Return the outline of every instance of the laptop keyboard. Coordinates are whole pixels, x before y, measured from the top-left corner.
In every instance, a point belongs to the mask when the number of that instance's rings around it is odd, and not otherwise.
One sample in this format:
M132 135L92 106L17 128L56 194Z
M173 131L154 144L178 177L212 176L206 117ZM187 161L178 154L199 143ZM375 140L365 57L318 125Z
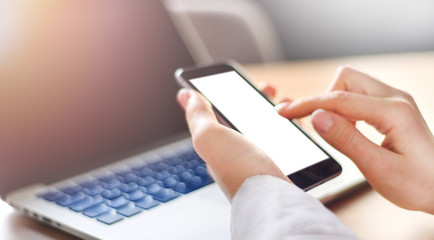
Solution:
M92 218L109 225L147 210L158 206L213 182L207 172L205 162L191 149L178 153L167 156L156 162L146 163L145 162L117 170L114 170L103 176L95 176L89 180L76 182L38 195L41 198L67 208L76 212L80 212L85 216Z

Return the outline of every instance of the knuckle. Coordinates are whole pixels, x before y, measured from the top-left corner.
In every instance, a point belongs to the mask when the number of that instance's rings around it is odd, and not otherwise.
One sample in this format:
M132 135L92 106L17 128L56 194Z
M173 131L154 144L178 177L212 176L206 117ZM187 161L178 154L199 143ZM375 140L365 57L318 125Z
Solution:
M333 91L331 94L331 98L333 99L342 100L348 98L350 94L349 92L340 90L336 90L338 91Z
M414 101L414 99L412 95L407 92L400 90L398 90L398 94L405 100L410 103L413 103Z
M347 77L348 75L353 73L354 71L353 69L346 65L340 65L338 69L339 75L339 76L343 77Z
M327 91L328 92L332 92L336 89L345 88L346 83L350 78L351 80L351 75L353 74L354 70L349 67L345 65L342 65L338 67L335 74L334 79L332 83L329 87Z
M394 99L392 107L393 111L394 109L398 114L402 114L406 115L412 112L413 110L413 108L411 104L407 100L401 99Z
M341 81L345 81L344 80L352 77L356 72L354 69L346 65L342 65L338 67L337 74L337 79Z

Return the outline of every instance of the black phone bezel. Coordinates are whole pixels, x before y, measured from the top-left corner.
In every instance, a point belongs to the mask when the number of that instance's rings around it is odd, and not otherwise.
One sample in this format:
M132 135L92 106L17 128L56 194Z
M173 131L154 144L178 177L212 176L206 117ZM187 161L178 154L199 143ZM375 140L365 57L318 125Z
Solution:
M304 131L295 123L291 120L289 122L299 129L303 134L328 156L328 158L314 164L298 171L287 176L294 184L305 191L309 190L337 176L342 172L342 168L339 163L335 160L317 143ZM206 76L232 71L234 71L238 74L273 106L275 105L267 96L255 87L237 68L230 64L226 63L217 64L200 67L190 67L178 69L175 73L175 77L179 80L188 85L188 87L200 92L189 80ZM236 131L240 132L215 106L211 103L215 112L225 123Z

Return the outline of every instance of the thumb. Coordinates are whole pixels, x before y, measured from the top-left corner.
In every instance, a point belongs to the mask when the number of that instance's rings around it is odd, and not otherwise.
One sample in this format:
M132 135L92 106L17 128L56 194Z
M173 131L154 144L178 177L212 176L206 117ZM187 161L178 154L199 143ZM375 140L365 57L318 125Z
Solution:
M382 169L388 165L383 156L388 153L386 150L372 142L359 132L352 123L343 117L337 114L318 109L313 113L311 118L313 126L320 136L335 148L351 159L358 167L368 179L372 176L375 176L380 169Z
M195 91L190 89L182 89L178 92L177 99L180 104L184 109L186 113L186 117L187 123L191 133L193 139L197 138L199 135L213 126L219 126L218 122L211 105L202 95Z

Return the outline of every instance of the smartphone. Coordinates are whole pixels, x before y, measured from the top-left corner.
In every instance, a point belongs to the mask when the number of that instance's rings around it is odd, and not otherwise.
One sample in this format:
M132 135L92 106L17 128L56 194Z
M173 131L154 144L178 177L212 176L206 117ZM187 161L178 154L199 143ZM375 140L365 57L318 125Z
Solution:
M222 63L208 66L180 68L175 71L175 78L182 87L195 89L207 98L212 105L217 116L228 126L239 132L263 150L289 178L298 187L306 191L339 175L342 170L341 166L295 123L279 115L274 108L274 104L246 78L240 66L235 63Z

